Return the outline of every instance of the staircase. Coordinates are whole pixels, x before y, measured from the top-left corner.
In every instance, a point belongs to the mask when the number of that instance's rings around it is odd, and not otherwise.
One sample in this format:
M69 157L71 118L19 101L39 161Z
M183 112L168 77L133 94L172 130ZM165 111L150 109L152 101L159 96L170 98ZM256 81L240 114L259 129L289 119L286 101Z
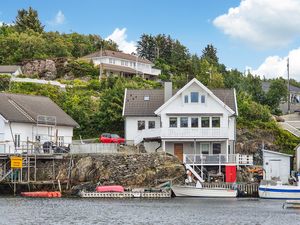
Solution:
M285 130L286 130L292 134L297 137L300 137L300 130L299 130L293 126L286 122L280 122L278 123L281 128Z
M7 173L0 177L0 183L6 179L12 172L14 170L9 170Z
M185 164L186 169L190 171L191 171L191 172L201 183L205 182L201 176L195 171L193 167L188 164Z

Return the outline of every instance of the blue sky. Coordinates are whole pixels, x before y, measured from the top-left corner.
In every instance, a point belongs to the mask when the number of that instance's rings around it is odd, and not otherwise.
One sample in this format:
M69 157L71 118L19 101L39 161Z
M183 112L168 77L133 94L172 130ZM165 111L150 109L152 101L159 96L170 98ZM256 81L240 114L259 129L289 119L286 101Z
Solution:
M249 66L255 73L269 77L281 75L285 75L285 65L286 57L290 56L291 66L295 65L291 70L295 77L300 73L300 66L296 65L297 58L300 54L300 33L299 29L300 13L300 0L294 0L209 0L153 0L149 1L143 0L116 0L112 1L90 0L83 1L75 0L54 0L50 1L30 0L7 0L0 3L0 21L10 23L14 20L18 9L32 7L38 11L42 23L46 25L46 30L57 30L61 32L75 32L87 34L98 34L105 39L115 31L111 37L115 38L117 42L120 42L125 51L137 41L142 33L153 34L164 33L172 36L188 47L191 53L201 54L201 50L208 44L212 43L217 48L220 62L225 64L228 68L237 68L242 71Z

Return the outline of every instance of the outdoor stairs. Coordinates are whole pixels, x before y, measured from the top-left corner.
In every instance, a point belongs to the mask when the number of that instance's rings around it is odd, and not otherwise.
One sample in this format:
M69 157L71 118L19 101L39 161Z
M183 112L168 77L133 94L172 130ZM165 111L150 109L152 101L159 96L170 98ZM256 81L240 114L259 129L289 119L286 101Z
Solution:
M285 130L286 130L292 134L297 137L300 137L300 130L299 130L293 126L286 122L280 122L278 123L281 128Z
M9 170L7 173L0 177L0 183L6 179L12 172L12 170Z
M190 171L191 171L191 172L201 183L205 182L201 176L197 173L191 165L187 164L185 164L186 169Z

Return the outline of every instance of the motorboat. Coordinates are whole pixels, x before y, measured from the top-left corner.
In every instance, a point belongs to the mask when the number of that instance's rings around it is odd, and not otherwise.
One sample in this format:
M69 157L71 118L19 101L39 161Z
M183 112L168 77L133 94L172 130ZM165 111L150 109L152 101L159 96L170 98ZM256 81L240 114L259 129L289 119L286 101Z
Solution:
M269 199L300 199L300 187L299 176L298 179L297 185L283 185L282 182L278 181L277 182L273 181L267 181L265 180L261 181L259 188L259 196L260 198Z
M184 185L180 186L172 186L171 188L176 197L194 197L221 198L236 198L238 194L238 191L234 189L218 188L206 188L194 186L187 185Z

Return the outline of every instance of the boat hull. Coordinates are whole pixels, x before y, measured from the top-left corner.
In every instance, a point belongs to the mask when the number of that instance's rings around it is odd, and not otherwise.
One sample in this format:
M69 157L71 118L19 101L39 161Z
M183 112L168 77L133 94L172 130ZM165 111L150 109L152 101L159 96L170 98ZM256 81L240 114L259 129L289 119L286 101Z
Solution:
M264 185L260 185L259 188L259 196L260 198L271 199L300 199L300 187L298 186L279 185L273 186L268 185L266 186Z
M188 186L173 186L172 189L176 197L198 197L217 198L236 198L238 193L237 194L237 190L226 189L220 188L215 188L211 189L207 188L199 188Z

